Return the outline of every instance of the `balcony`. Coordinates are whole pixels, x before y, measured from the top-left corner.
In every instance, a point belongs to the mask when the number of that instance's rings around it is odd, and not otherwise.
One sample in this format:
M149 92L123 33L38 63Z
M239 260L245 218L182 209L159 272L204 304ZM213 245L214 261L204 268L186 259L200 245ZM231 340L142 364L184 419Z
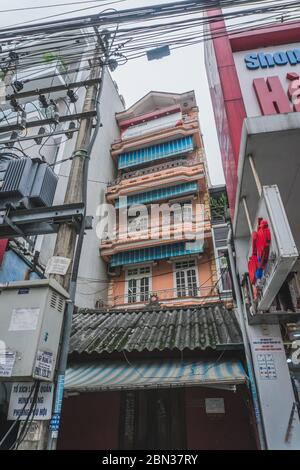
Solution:
M202 254L204 251L204 241L200 240L186 240L186 238L182 240L148 240L148 246L144 243L134 243L124 247L118 246L118 249L114 249L106 250L102 249L101 253L103 257L109 259L110 265L112 267L116 267L154 261L167 259L180 256ZM137 248L140 244L141 248Z
M154 162L158 160L164 160L191 152L194 150L194 145L192 136L188 136L173 140L130 151L122 153L118 155L118 169L121 170Z
M199 128L199 123L197 118L193 117L194 118L186 118L181 124L163 129L159 129L155 132L150 133L146 135L138 136L131 139L120 140L112 145L112 157L115 161L122 153L126 153L153 145L158 145L170 141L187 137L192 137L194 142L194 147L202 147L202 143Z
M194 242L200 238L203 240L212 238L211 224L209 212L199 212L196 218L190 218L191 214L185 213L188 217L176 222L170 219L170 223L165 223L152 221L150 216L142 217L138 217L131 222L128 222L128 226L118 230L110 235L110 238L102 240L100 248L101 255L106 262L110 262L112 256L124 254L125 259L127 253L133 252L138 247L137 251L146 250L152 247L161 247L162 245L171 246L175 244L185 245L185 243ZM173 255L167 255L163 257L166 258ZM119 263L121 265L126 263Z
M146 204L167 200L171 198L197 193L198 189L198 185L197 181L193 181L184 183L177 185L164 187L136 194L131 196L125 197L120 200L116 201L116 208L121 208L128 207L133 205Z
M108 302L110 307L119 308L132 308L134 309L154 306L152 307L175 306L182 306L183 304L190 305L199 305L206 304L209 302L220 302L221 296L217 285L205 285L204 286L192 288L188 288L179 290L175 288L159 290L147 293L143 292L136 292L128 294L108 297Z
M131 119L120 122L120 127L122 130L122 141L139 138L149 134L153 134L166 129L178 126L184 119L186 122L187 115L183 115L180 106L176 105L139 116Z
M150 168L137 171L122 175L122 176L108 187L106 193L107 201L112 202L122 196L130 196L134 191L135 195L139 190L145 192L148 188L152 190L155 188L173 186L176 184L185 183L192 181L196 181L200 182L205 176L204 165L196 160L178 160L176 161L154 166Z

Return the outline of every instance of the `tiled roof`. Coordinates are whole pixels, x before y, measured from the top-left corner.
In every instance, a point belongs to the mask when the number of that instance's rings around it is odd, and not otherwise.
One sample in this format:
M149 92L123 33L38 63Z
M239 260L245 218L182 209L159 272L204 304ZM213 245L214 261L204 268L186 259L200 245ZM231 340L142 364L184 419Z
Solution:
M213 348L232 345L241 347L242 343L241 333L233 311L227 310L221 305L181 309L172 309L129 311L124 312L114 311L81 310L74 315L70 347L70 353L94 353L132 351L177 350L181 351L186 348L191 350Z

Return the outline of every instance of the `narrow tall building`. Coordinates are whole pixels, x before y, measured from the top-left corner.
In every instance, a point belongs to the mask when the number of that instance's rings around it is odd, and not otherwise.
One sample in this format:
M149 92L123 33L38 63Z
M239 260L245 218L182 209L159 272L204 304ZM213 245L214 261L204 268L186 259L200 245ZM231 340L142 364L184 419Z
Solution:
M106 195L107 203L113 205L114 210L110 211L115 218L115 231L101 244L101 255L108 264L110 279L108 298L110 307L118 308L142 306L155 301L163 306L185 305L219 301L218 290L219 281L216 268L213 243L205 156L198 118L198 112L194 92L179 94L150 92L133 106L116 116L122 139L113 144L111 154L118 170L118 178L108 187Z

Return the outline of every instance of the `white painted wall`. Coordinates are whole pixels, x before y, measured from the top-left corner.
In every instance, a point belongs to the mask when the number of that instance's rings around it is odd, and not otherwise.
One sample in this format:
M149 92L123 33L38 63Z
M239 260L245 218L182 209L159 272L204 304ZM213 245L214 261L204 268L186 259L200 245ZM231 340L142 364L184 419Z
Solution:
M105 201L106 182L113 180L117 174L110 154L111 143L119 137L119 132L115 118L115 113L124 109L122 102L115 85L108 71L105 76L101 102L101 127L92 152L89 168L88 199L87 215L94 216L93 229L86 231L79 271L76 305L83 308L95 308L95 303L99 298L106 299L107 293L107 283L106 266L100 257L99 249L101 241L97 238L95 229L97 223L96 214L97 206ZM59 176L59 180L54 201L54 205L63 204L71 162L65 162L55 168ZM40 238L37 244L41 253L40 257L41 263L46 264L53 251L55 243L55 236L48 235ZM57 138L57 143L61 142L58 155L58 161L70 157L75 147L76 133L73 138L67 141L65 136ZM84 89L80 90L80 98L76 104L76 110L80 111L84 95Z

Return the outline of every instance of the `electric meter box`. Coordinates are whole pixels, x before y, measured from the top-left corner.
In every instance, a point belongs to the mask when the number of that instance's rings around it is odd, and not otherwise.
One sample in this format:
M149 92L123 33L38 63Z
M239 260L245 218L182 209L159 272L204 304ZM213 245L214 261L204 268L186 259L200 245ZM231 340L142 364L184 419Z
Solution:
M30 381L34 380L53 381L62 329L65 306L69 294L54 280L39 280L33 281L13 282L0 286L0 381Z

